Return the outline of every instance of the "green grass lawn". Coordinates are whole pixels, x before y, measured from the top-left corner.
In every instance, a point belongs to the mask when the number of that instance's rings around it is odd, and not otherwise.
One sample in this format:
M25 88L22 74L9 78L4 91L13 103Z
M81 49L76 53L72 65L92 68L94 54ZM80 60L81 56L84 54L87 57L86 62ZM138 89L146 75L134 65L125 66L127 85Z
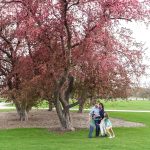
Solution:
M110 110L150 110L150 100L108 100L110 101L106 100L98 100L98 101L103 103L105 107L105 109ZM88 109L90 107L87 105L84 107ZM77 106L73 108L77 108L80 106Z
M62 134L61 134L54 132L50 132L46 129L18 129L4 130L0 130L0 150L99 150L97 149L104 150L149 150L150 146L150 113L133 113L113 112L109 112L110 116L113 117L122 118L126 120L132 121L141 122L146 124L146 127L124 128L114 128L115 134L116 134L116 138L112 139L106 138L95 138L89 139L87 138L88 132L88 130L81 130L73 132L69 132Z
M150 100L117 100L112 101L98 100L103 103L105 107L105 109L110 110L116 110L114 109L121 110L150 110ZM37 107L35 108L47 108L48 110L48 102L46 101L42 101L44 102L39 103ZM15 105L9 104L7 105L11 107ZM78 109L78 104L76 107L72 107ZM88 108L90 107L86 107L84 108Z
M110 101L100 100L101 103L102 101L103 105L104 103L105 109L116 110L114 109L121 110L150 110L150 100L118 100ZM46 101L41 102L38 106L38 108L48 108L48 102ZM79 109L78 108L78 104L76 107L72 107L75 108ZM88 106L84 108L89 108Z
M105 109L116 110L114 109L121 110L150 110L150 100L129 100L131 101L127 100L129 101L125 100L110 101L106 101L102 100L101 102L104 104L105 108Z
M0 112L7 112L16 111L15 107L14 109L0 109Z

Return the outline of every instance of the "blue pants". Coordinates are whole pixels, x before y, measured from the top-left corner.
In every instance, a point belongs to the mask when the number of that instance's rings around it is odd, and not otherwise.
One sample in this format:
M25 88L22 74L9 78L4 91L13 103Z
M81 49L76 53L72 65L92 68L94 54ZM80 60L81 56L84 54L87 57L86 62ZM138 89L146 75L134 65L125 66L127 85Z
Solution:
M88 137L91 138L92 138L92 135L94 130L94 126L91 126L90 124L89 133Z
M100 128L99 123L100 125L100 120L93 120L95 121L96 131L96 137L98 137L100 133Z

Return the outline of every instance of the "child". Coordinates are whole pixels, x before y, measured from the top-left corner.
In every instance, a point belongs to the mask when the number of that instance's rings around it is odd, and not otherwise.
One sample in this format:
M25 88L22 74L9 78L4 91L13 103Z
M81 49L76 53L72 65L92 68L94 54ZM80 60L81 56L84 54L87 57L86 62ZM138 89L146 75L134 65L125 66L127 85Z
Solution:
M93 118L95 125L96 126L94 126L96 130L95 129L96 133L95 136L98 137L99 137L100 129L99 125L100 123L100 112L99 105L97 102L95 105L91 110L89 114L90 118L90 121L92 117Z
M89 125L90 125L89 129L89 133L88 137L91 138L92 138L92 136L95 126L94 116L94 112L91 113L93 114L91 114L89 119L90 121Z
M109 121L109 117L107 113L105 111L104 116L104 121L106 129L107 135L108 133L109 138L114 138L115 136L114 132L112 128L112 124L110 120Z

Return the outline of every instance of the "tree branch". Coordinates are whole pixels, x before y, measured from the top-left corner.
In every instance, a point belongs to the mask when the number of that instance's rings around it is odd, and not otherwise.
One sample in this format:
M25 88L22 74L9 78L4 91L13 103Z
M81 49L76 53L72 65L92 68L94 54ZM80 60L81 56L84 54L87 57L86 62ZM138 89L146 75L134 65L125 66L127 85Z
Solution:
M16 46L15 51L16 53L18 49L21 42L19 41L21 40L18 40Z
M11 53L12 51L13 53L13 48L10 41L5 37L2 35L0 35L1 38L9 45ZM10 54L10 56L11 56L11 55Z
M82 44L87 37L88 39L88 37L91 31L92 32L97 26L98 25L94 25L85 36L85 37L81 42L73 44L71 47L72 48L73 48Z
M67 9L69 10L72 6L77 5L79 4L79 0L76 0L78 1L74 3L69 6L68 7Z
M126 20L132 22L132 19L123 18L123 17L116 18L110 17L110 19L114 20L118 19L116 20Z
M79 101L76 102L68 105L67 104L66 108L69 109L79 104Z
M12 63L8 60L1 58L0 57L0 61L3 61L11 64Z
M21 4L26 5L23 1L17 0L12 0L8 1L4 0L1 2L5 4L16 3L23 3Z
M6 54L8 58L11 58L11 55L5 50L0 47L0 51L1 51L5 54Z

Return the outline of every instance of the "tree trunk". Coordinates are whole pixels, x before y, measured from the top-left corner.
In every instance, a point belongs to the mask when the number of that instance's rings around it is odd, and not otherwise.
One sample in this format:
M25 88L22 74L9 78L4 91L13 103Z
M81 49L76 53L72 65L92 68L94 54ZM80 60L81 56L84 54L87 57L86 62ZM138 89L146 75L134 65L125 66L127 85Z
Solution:
M21 104L15 103L16 109L19 116L19 120L22 121L28 121L28 114L29 110L25 107L22 107Z
M85 102L79 102L79 108L78 113L82 113L83 111Z
M82 113L84 108L84 103L85 105L86 99L85 98L81 98L79 102L79 108L78 113Z
M20 109L22 110L18 111L19 119L21 121L28 121L28 114L26 110L24 109Z
M60 101L55 101L55 105L58 116L60 121L62 130L68 130L73 131L74 129L72 123L72 122L69 110L70 109L62 108Z
M73 79L74 81L73 77L69 76L68 77L67 75L62 77L56 90L54 96L55 100L54 104L56 108L57 113L61 124L62 129L64 130L68 130L73 131L74 129L73 127L71 118L69 110L69 100L70 94L72 90L73 86Z
M49 107L48 111L52 111L53 105L52 101L50 99L48 102Z
M83 91L81 95L81 98L79 98L79 108L78 113L82 113L84 108L84 105L86 101L86 93L87 95L86 91Z

